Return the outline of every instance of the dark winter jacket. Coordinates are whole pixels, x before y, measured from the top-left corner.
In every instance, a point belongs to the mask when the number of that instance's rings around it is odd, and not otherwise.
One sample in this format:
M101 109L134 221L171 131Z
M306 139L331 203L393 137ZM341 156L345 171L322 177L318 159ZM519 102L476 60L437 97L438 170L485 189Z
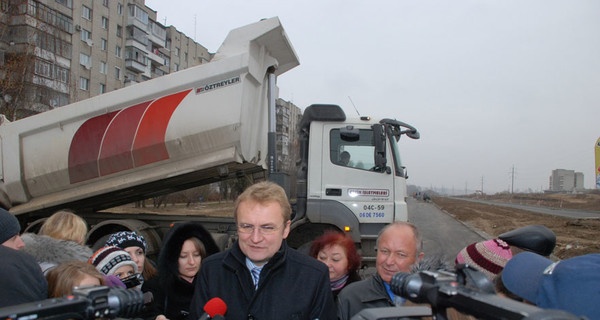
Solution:
M70 261L87 261L93 254L91 249L76 242L72 241L56 239L45 235L41 235L30 233L24 233L21 237L25 245L23 251L33 256L40 265L44 274L51 268L59 264Z
M251 274L246 265L245 258L237 241L230 250L212 256L206 259L197 278L195 294L192 302L190 319L198 319L203 313L203 306L211 299L217 297L221 298L227 306L226 319L319 319L323 320L336 319L335 308L329 282L329 273L327 267L322 263L308 256L289 248L284 240L280 249L262 269L257 290L255 289Z
M371 308L394 307L394 303L390 298L379 274L375 273L374 275L363 280L347 285L339 295L337 304L338 310L338 319L343 320L350 319L359 312L364 309ZM448 271L450 267L442 256L433 256L423 259L411 267L411 272L416 272L428 270L444 270ZM456 310L448 308L447 313L448 319L459 320L471 319L470 317L459 313ZM430 306L426 304L415 304L407 300L402 306ZM415 319L432 319L429 317L415 317Z
M333 290L332 292L334 299L334 303L337 303L337 298L339 294L342 290L344 288L350 284L358 281L362 280L362 279L358 273L359 272L354 272L350 274L346 283L343 287L337 290Z
M16 250L2 245L0 245L0 308L20 304L44 300L48 298L47 287L47 282L34 258L20 250Z
M159 276L145 282L141 291L148 291L152 292L154 301L152 306L147 309L155 311L144 315L147 320L150 313L154 317L160 314L164 315L171 320L180 320L185 318L189 312L189 308L195 285L180 278L178 268L178 260L184 241L190 238L194 237L200 240L204 245L208 256L219 251L217 246L209 232L200 224L195 222L189 222L176 225L168 231L164 238L163 245L159 254L158 265ZM193 280L196 281L197 277Z
M155 277L144 283L142 291L148 291L152 292L154 301L153 306L148 308L147 311L141 317L148 320L155 319L157 315L162 314L171 320L180 320L185 318L189 312L189 308L194 291L194 283L190 283L180 278L174 278L167 288L163 288L161 285L158 277Z
M383 284L383 281L377 273L372 276L364 280L347 285L338 296L338 318L341 320L347 320L352 318L357 313L366 308L394 307L395 305L390 298Z

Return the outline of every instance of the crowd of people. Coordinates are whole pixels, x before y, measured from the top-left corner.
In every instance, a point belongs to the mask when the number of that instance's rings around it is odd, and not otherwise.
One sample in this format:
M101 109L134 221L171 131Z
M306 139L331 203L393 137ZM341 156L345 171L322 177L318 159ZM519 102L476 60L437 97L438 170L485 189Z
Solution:
M234 215L238 238L228 249L221 252L210 234L201 224L194 222L176 223L166 233L156 262L146 256L147 244L142 234L132 231L120 231L109 236L104 246L93 252L85 243L88 227L84 220L73 212L62 210L49 217L37 233L22 233L18 219L6 210L0 210L0 307L71 295L75 287L99 285L142 291L147 305L135 318L147 320L198 320L205 312L204 308L211 299L219 297L227 306L226 319L350 319L364 309L401 306L407 315L412 311L423 313L423 307L398 294L392 287L392 280L398 272L410 274L424 270L455 270L439 257L426 257L422 247L422 237L417 227L409 222L394 222L384 227L377 238L375 268L372 274L360 276L361 256L349 234L329 229L313 241L308 255L288 247L286 242L291 226L291 208L284 189L271 182L260 182L247 188L236 200ZM564 310L576 316L600 320L600 254L589 254L559 261L550 257L556 243L554 232L544 226L536 225L513 230L497 237L470 244L456 254L455 265L480 271L499 295L546 309ZM474 319L450 307L447 311L449 319Z

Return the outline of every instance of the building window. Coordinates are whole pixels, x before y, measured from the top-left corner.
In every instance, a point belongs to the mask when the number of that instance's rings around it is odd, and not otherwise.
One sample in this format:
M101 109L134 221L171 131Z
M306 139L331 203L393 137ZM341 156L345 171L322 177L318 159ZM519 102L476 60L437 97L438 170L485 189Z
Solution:
M80 64L87 68L88 69L90 69L91 65L91 60L90 56L86 55L87 54L80 53Z
M72 0L57 0L55 1L69 8L72 8Z
M64 68L58 67L57 68L57 79L61 82L69 84L69 70Z
M127 79L125 80L132 81L137 81L137 78L135 74L128 72L125 77Z
M117 6L117 13L120 15L122 15L123 11L123 5L120 3L118 3Z
M120 46L116 46L115 51L115 55L120 58L121 56L121 48Z
M120 69L119 67L115 67L115 79L119 80L120 78Z
M149 19L148 13L147 13L140 8L135 5L129 5L129 16L134 17L141 22L146 25L148 24L148 17Z
M117 37L122 37L122 26L118 25L117 24L116 33Z
M82 41L86 41L90 39L91 39L91 32L85 29L82 29L81 32L81 39Z
M80 77L79 86L80 89L85 91L89 90L89 79L82 77Z
M107 40L102 38L101 41L101 49L102 51L106 51L107 49Z
M100 84L99 93L102 94L106 92L106 85L104 84Z
M105 74L107 73L107 66L106 62L102 61L100 63L100 73Z
M83 7L82 5L82 17L88 20L92 20L92 10L84 5Z
M179 71L179 64L175 63L174 65L174 69L175 71Z
M38 60L36 58L35 65L35 71L34 71L36 75L40 75L48 78L52 78L53 77L52 72L53 68L50 64L44 61Z
M186 51L184 54L184 59L187 63L188 58L188 54Z
M102 19L102 27L103 29L107 29L108 27L108 18L103 16Z
M175 49L174 55L175 53L175 56L179 56L179 49L177 46Z
M103 5L106 7L108 7L108 0L103 0Z

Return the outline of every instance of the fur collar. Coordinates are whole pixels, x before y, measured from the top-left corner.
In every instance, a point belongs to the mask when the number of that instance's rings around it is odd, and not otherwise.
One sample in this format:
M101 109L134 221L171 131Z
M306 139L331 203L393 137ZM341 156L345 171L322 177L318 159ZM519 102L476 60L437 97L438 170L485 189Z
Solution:
M85 246L79 244L73 241L61 240L47 236L30 233L24 233L21 237L25 244L23 251L33 256L39 264L43 262L53 264L58 264L72 260L87 261L91 257L93 253L91 249Z

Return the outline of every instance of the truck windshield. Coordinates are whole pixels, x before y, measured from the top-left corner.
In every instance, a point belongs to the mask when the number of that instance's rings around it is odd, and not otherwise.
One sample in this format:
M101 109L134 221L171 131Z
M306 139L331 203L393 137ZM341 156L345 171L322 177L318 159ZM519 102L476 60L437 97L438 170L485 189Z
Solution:
M358 169L369 170L375 167L374 158L374 153L375 147L373 141L373 131L366 129L360 129L358 137L354 137L353 139L345 139L340 133L340 129L332 129L330 132L330 159L332 163L342 166L352 167Z

